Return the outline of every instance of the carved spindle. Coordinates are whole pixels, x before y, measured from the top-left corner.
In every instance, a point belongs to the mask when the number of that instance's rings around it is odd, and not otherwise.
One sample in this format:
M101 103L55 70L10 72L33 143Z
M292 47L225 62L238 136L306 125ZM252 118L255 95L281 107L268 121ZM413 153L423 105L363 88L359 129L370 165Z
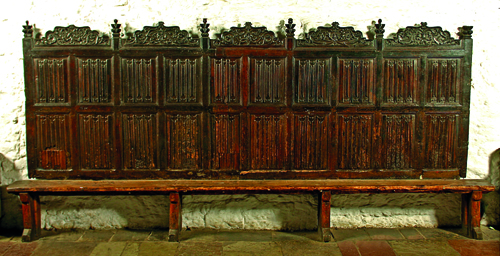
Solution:
M33 26L29 24L29 21L26 21L26 25L23 25L23 30L24 36L25 38L29 38L33 37Z
M200 26L200 30L202 33L202 37L209 37L209 33L210 29L209 28L210 24L208 23L207 22L207 18L205 18L204 17L202 25L201 23Z
M114 21L114 24L111 24L112 28L112 36L115 37L120 37L121 28L121 24L118 24L118 20L116 18Z
M296 24L293 23L293 19L291 18L288 19L288 24L285 24L286 30L286 36L290 38L293 37L294 37L294 33L296 30L294 29L296 25Z
M458 28L459 32L458 34L460 39L471 39L473 31L472 30L473 26L463 26Z
M385 31L384 26L385 28L385 24L382 24L382 19L379 19L377 24L375 24L376 30L375 28L376 37L379 38L383 38L383 35Z

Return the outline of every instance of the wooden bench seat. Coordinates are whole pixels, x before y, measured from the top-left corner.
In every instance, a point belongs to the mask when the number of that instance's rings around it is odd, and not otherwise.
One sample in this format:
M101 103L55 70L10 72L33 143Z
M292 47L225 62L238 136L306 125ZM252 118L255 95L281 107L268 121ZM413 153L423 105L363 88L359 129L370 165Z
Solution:
M24 224L23 241L30 241L39 238L41 228L40 195L60 195L69 196L74 195L165 194L169 194L170 200L169 241L178 241L181 228L181 199L183 194L242 193L319 193L318 214L318 228L323 241L329 241L333 238L330 229L330 204L331 194L376 193L458 193L462 194L462 226L469 237L482 239L482 234L480 230L480 202L483 193L494 191L495 187L485 180L102 180L98 181L84 180L25 180L16 182L7 187L7 192L19 194L23 205L23 218Z

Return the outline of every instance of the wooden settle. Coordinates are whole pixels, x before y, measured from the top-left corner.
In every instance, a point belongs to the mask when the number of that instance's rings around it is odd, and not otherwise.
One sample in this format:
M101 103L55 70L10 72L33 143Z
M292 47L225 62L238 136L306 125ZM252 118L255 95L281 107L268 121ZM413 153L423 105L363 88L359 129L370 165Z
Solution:
M324 241L330 241L330 194L349 193L461 193L463 197L463 225L469 236L480 238L479 207L482 194L495 188L483 180L458 180L466 177L472 54L472 26L459 27L459 40L439 27L429 27L426 23L401 29L392 38L384 38L384 25L381 20L376 23L373 38L366 38L352 27L342 27L336 22L309 32L301 39L295 38L295 25L291 18L284 26L284 35L247 23L216 35L216 39L209 39L209 23L203 18L199 38L175 26L167 26L162 22L122 36L121 24L115 19L109 37L87 27L58 27L42 36L33 37L32 24L25 24L23 42L26 94L28 174L37 181L19 181L8 187L8 192L21 194L25 229L24 241L35 239L40 233L40 195L117 194L170 194L170 240L176 241L182 228L181 215L182 194L213 193L318 193L318 227Z

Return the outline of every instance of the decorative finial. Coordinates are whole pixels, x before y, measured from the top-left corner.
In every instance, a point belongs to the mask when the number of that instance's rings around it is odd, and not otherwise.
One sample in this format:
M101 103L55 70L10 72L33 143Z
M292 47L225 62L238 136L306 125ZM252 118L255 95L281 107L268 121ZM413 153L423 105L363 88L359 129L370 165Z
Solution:
M375 24L376 30L375 28L375 32L378 38L383 37L383 35L385 31L385 24L382 24L382 19L379 19L377 24Z
M251 28L252 24L251 22L246 22L245 25L246 28Z
M288 24L285 24L286 30L286 36L289 37L294 37L294 32L297 31L293 28L297 25L293 23L293 19L291 18L288 19Z
M209 37L209 33L210 29L209 28L210 24L208 23L207 22L207 18L203 18L203 22L204 23L200 24L200 30L202 33L202 37Z
M472 30L473 26L462 26L464 27L459 27L459 32L458 34L460 39L468 39L472 38L472 34L473 32Z
M426 28L427 26L427 22L421 22L421 26L422 28Z
M339 28L339 23L337 22L332 22L332 27L335 28Z
M23 32L25 36L25 38L29 38L33 37L33 26L29 24L29 21L26 21L26 25L23 25Z
M118 20L116 18L114 21L114 24L111 24L112 28L112 33L113 37L120 37L121 28L121 24L118 24Z

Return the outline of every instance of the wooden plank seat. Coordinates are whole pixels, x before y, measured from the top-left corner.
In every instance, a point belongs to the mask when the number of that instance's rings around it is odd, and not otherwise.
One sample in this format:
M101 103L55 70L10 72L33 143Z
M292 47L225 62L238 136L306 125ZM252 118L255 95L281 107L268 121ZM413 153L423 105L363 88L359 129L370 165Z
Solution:
M8 186L6 190L10 193L19 194L22 203L24 230L22 237L23 241L32 241L40 237L41 225L40 196L47 195L69 196L74 195L164 194L170 194L169 241L178 241L182 226L181 203L182 195L189 194L256 193L318 193L318 230L323 241L329 241L333 238L330 228L330 200L332 194L377 193L458 193L462 194L462 228L469 237L482 240L482 234L480 228L480 205L482 194L494 191L495 187L485 180L393 180L368 180L363 180L101 180L97 181L87 180L28 180L18 181Z

